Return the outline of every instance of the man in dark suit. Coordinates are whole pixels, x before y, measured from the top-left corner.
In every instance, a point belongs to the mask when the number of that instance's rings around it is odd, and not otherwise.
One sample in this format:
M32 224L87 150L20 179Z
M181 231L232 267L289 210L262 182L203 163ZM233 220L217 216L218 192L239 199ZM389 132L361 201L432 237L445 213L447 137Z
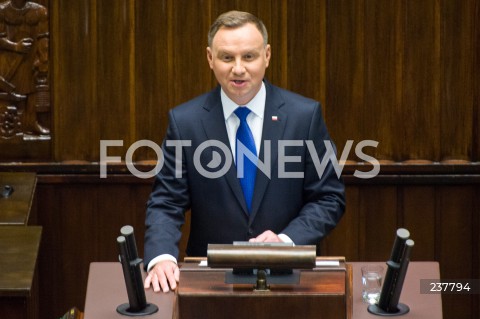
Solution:
M177 261L179 253L178 245L185 212L191 209L191 229L187 249L188 256L206 256L208 243L223 243L230 244L234 241L275 242L289 242L297 245L316 244L334 228L345 210L344 184L329 161L321 170L319 163L327 152L330 139L318 102L279 88L264 80L265 71L269 64L271 52L266 29L261 21L249 13L233 11L219 16L210 29L207 52L208 62L220 85L212 91L179 106L169 112L169 126L162 146L164 163L155 180L154 187L147 205L145 244L145 263L148 274L144 284L146 288L152 286L155 291L175 289L179 276ZM258 168L250 170L253 161Z

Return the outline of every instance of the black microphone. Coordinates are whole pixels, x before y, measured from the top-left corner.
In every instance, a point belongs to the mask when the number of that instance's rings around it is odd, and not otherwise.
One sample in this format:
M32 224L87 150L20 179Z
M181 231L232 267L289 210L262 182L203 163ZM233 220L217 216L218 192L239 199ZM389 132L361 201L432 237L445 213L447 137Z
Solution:
M134 230L132 226L128 225L124 226L120 229L121 236L122 235L126 240L126 244L128 252L129 260L134 260L138 258L138 255L136 243L134 235Z
M141 268L142 259L139 259L136 245L133 228L132 226L125 226L121 228L121 236L117 237L117 242L119 249L119 258L122 265L127 292L128 300L130 302L122 304L117 307L117 312L123 315L130 316L140 316L153 314L158 311L158 307L156 305L147 303L143 283Z
M381 316L396 316L408 313L410 309L406 304L399 303L399 299L409 263L411 250L414 244L413 240L408 239L410 235L409 231L403 228L397 230L395 239L390 258L386 263L388 267L378 303L368 306L368 312Z
M396 263L400 262L405 248L405 244L407 240L410 236L410 234L408 230L403 228L401 228L397 230L393 248L392 249L390 260Z
M386 309L389 311L397 311L398 309L399 300L404 281L407 271L408 265L410 260L410 256L411 250L414 245L414 240L408 239L405 243L405 247L403 256L401 261L400 266L396 280L395 288L391 297L388 305Z

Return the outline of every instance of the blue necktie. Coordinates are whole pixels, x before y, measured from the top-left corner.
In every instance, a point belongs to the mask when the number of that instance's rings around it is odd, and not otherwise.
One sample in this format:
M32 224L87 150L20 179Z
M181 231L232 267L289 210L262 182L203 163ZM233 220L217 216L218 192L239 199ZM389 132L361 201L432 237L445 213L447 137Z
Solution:
M246 120L246 118L251 111L246 107L238 107L234 112L240 120L240 125L237 130L236 137L236 160L237 172L243 192L249 214L250 214L256 174L256 161L254 163L245 156L246 150L239 152L239 142L252 153L257 157L257 154L254 139L251 131ZM244 156L243 161L243 176L242 178L241 164L239 168L239 164L242 156Z

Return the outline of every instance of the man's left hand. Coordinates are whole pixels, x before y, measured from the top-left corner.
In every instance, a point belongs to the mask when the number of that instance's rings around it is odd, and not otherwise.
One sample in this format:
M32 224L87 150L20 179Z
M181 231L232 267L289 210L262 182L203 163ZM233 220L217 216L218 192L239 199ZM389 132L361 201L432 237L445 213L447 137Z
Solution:
M248 241L251 242L283 242L279 236L273 232L269 230L267 230L255 238L252 238Z

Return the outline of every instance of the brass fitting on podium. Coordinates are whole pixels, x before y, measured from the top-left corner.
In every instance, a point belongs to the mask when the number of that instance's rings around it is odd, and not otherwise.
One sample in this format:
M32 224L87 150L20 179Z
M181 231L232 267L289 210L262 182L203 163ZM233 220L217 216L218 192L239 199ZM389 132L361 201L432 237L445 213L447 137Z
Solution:
M270 290L270 286L267 283L267 281L266 270L262 269L259 269L257 272L257 279L256 284L254 287L254 291L257 292L263 292L268 291Z

